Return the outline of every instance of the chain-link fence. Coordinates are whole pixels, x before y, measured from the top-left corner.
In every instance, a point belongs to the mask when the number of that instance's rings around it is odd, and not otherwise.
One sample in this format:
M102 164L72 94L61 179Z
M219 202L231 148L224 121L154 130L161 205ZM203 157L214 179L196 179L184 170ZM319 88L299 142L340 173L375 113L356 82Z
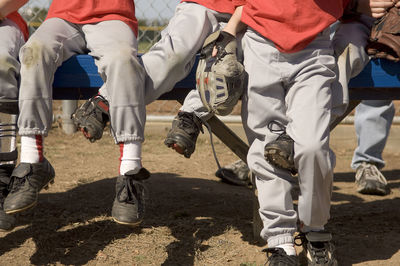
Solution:
M168 23L169 19L173 16L176 5L181 1L177 0L137 0L135 3L135 9L136 16L139 22L139 33L138 37L139 43L139 52L142 53L146 52L150 47L160 39L161 31ZM19 11L28 23L29 27L31 33L35 31L45 19L47 12L52 0L31 0L23 7ZM174 102L168 101L158 101L148 107L148 112L151 114L173 115L177 113L180 105Z
M179 2L179 0L135 0L136 10L135 12L139 22L139 33L138 37L139 41L139 52L145 52L156 42L160 39L160 32L167 24L174 12L176 6ZM19 10L28 23L31 32L33 32L44 20L47 14L47 11L52 1L50 0L32 0Z

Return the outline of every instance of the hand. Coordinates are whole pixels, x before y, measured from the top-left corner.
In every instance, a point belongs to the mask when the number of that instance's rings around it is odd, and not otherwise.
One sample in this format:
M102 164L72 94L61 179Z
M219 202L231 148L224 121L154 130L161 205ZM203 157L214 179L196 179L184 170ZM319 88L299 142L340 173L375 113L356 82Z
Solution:
M387 12L387 10L395 5L397 6L395 7L400 7L400 4L398 0L372 0L368 1L370 2L369 4L371 12L371 16L375 18L380 18L384 16Z
M219 50L225 50L225 47L231 42L235 40L235 36L236 35L232 34L224 29L223 28L220 35L216 41L215 46L214 44L213 50L211 56L213 57L217 56Z

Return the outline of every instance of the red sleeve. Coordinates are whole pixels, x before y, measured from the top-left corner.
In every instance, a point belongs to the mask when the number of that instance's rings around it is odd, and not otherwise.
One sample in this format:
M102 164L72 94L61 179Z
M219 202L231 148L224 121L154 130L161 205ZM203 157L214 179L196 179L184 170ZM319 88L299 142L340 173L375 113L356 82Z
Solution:
M346 9L349 4L351 1L352 0L343 0L343 8Z
M235 7L242 6L246 4L246 0L232 0L233 3Z
M6 16L8 17L7 18L11 20L18 25L18 26L22 32L24 36L25 40L27 40L29 35L29 32L27 24L20 14L16 11L15 11Z

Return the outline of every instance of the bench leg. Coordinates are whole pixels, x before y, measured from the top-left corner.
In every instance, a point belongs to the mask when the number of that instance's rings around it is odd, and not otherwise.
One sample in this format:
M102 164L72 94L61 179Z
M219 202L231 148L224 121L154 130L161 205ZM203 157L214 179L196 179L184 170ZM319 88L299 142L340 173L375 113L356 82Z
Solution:
M77 109L78 101L76 100L62 100L62 128L64 132L65 133L70 135L76 132L77 129L71 118L71 116L75 111Z

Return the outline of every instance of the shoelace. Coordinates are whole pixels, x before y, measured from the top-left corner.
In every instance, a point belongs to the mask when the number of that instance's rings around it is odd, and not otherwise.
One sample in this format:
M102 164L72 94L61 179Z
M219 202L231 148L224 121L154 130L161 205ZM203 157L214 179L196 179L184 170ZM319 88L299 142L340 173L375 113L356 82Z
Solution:
M29 181L27 177L20 177L12 176L11 179L9 186L10 193L12 193L19 190L25 183L26 181L30 182Z
M370 177L377 177L378 181L386 185L387 183L387 181L380 171L377 168L374 164L367 163L363 163L362 166L362 167L358 172L357 170L356 179L359 180L364 174L367 179L373 179Z
M276 139L279 139L283 137L287 137L288 135L286 133L286 127L282 122L274 120L273 120L269 122L267 126L269 130L273 133L275 133L279 134L278 138ZM274 128L274 126L276 126L279 128Z
M144 199L147 191L147 189L143 184L143 183L132 179L126 176L123 180L124 184L123 185L117 193L117 200L120 202L125 202L130 204L134 204L138 205L138 198L140 197ZM140 196L138 195L141 194Z
M315 259L317 263L323 265L329 262L328 251L324 242L314 242L306 247L311 246L311 250L309 250L311 256ZM294 238L294 242L296 246L303 246L307 244L308 242L304 233L300 233Z
M319 264L323 265L328 263L329 262L329 258L328 251L326 247L326 244L322 242L311 243L311 248L310 252L312 257L314 258L317 264Z
M201 123L195 118L193 113L189 113L183 112L178 114L180 115L179 116L180 126L184 128L192 128L193 123L195 124L197 128L200 132L204 133L204 132L201 126Z

